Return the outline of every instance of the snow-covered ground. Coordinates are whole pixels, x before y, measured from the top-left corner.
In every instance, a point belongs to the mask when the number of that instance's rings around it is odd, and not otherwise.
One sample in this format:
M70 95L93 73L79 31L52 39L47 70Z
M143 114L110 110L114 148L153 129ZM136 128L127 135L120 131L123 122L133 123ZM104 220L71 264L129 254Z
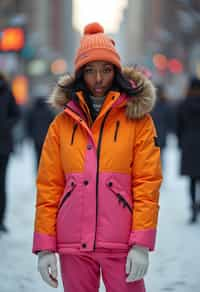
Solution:
M150 268L146 280L147 292L160 292L164 291L185 292L200 292L200 254L199 249L200 243L200 229L199 223L192 226L188 224L189 212L189 203L187 193L188 182L186 178L182 178L178 175L179 153L176 147L176 139L171 135L168 140L168 146L165 153L165 162L164 181L161 192L160 207L160 213L156 251L150 255ZM0 292L20 292L24 291L29 292L49 292L54 290L42 282L36 268L36 256L31 254L35 195L35 189L34 182L35 178L34 169L33 150L31 144L25 143L18 153L12 156L9 164L8 179L8 196L7 225L10 231L9 233L0 237ZM61 281L59 278L59 288L55 291L60 292L63 291ZM105 291L102 284L101 292Z

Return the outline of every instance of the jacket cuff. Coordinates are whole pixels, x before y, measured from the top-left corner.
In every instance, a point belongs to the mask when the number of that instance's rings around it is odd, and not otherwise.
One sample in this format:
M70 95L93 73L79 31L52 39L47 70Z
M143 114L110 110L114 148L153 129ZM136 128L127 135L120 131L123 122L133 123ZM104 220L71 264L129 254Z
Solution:
M46 250L54 252L56 252L56 240L55 236L52 236L45 234L35 232L34 234L33 241L33 245L32 252L36 254L37 252L41 251Z
M147 247L150 251L153 251L155 247L156 231L156 229L149 229L145 230L140 230L132 231L130 235L129 242L129 246L131 246L135 245Z

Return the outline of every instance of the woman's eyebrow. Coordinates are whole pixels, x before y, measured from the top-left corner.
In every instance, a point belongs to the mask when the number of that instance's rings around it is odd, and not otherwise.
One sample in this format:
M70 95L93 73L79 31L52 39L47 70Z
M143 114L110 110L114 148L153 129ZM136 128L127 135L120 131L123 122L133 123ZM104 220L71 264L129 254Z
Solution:
M107 65L111 66L113 65L108 62L104 62L106 63L103 63L103 65Z

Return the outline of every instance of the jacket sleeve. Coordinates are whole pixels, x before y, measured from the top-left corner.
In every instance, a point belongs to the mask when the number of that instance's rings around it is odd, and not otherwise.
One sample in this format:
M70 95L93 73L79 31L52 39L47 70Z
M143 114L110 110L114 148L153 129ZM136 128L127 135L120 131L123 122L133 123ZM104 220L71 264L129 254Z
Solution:
M130 236L129 245L140 245L149 248L149 250L153 250L155 245L156 230L159 206L159 191L162 179L160 156L160 149L158 144L158 140L155 128L151 117L148 115L136 122L136 137L133 158L132 179L133 201L133 214L132 231Z
M61 163L60 153L59 134L59 127L55 119L50 126L43 146L39 167L37 181L37 198L36 203L35 226L33 244L33 252L36 253L43 250L56 251L56 222L57 210L60 198L64 190L65 178Z

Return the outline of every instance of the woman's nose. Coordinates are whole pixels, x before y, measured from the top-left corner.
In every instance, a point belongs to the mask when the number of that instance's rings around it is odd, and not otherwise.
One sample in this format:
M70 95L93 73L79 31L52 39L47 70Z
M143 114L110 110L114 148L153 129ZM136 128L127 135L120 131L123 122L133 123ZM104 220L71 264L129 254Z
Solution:
M98 82L98 83L102 81L102 76L101 72L97 71L96 78L96 82Z

